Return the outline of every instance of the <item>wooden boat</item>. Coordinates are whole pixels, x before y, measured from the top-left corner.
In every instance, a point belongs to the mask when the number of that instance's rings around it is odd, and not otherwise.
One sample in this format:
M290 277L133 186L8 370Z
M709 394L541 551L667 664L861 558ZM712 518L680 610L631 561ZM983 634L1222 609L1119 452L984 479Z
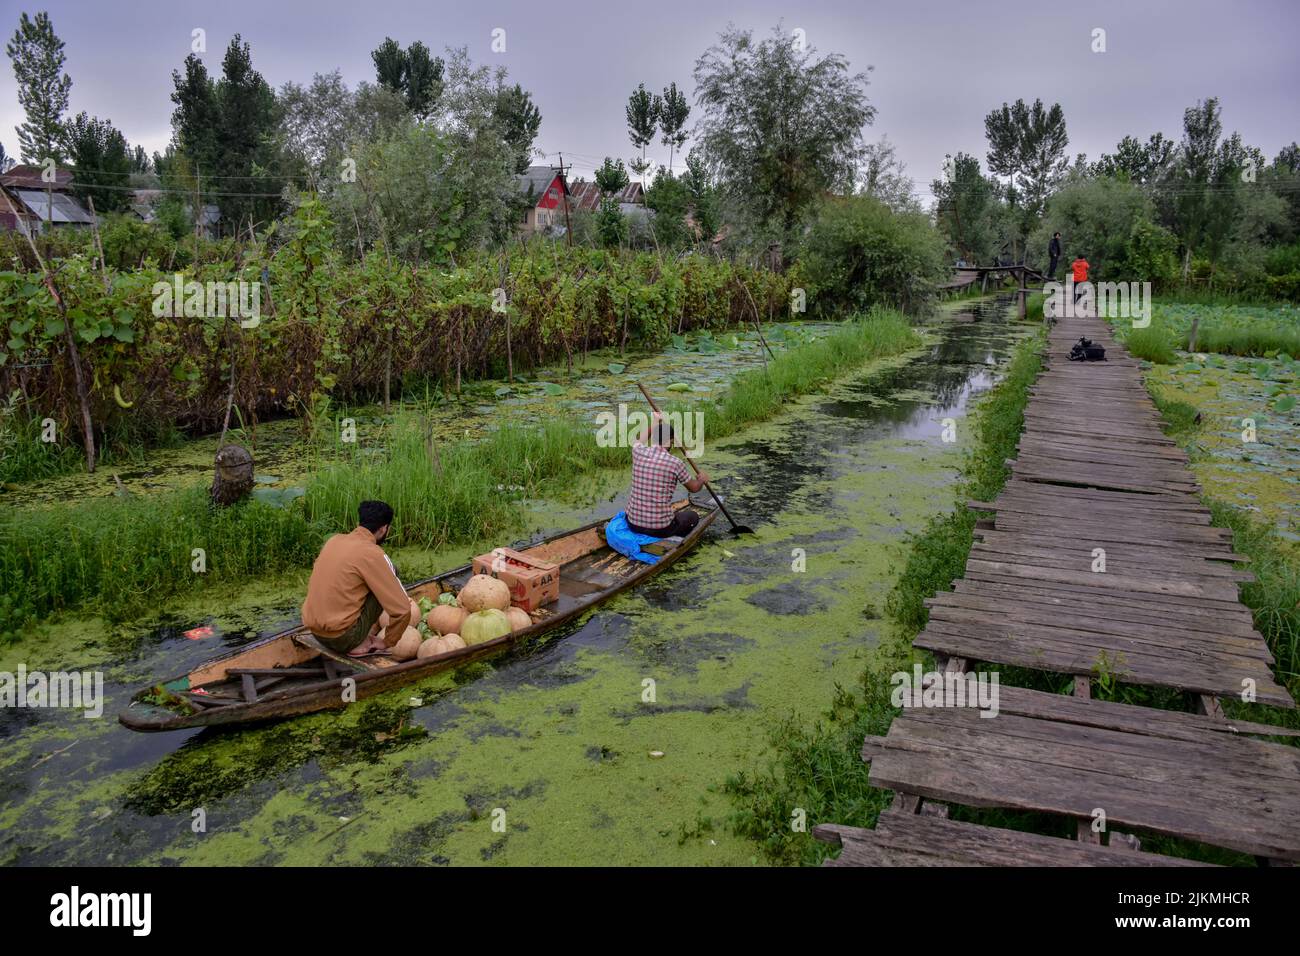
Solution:
M701 516L696 528L679 542L663 542L661 560L651 565L626 558L605 544L602 520L544 540L523 550L528 555L560 565L560 598L532 614L534 624L497 639L440 655L399 663L387 657L352 658L325 648L301 624L209 661L180 676L138 691L118 720L129 729L146 732L261 722L335 708L465 664L498 654L525 640L563 625L615 595L658 574L693 549L716 516L716 508L681 499L674 508L691 507ZM406 590L414 600L460 589L473 572L468 564L412 585ZM356 682L346 696L344 680Z

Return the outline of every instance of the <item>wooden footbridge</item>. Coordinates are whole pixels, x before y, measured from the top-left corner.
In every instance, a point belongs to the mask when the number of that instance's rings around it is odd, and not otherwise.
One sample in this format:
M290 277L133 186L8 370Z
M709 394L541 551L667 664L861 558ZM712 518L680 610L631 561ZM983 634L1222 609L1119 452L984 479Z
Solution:
M1015 279L1019 287L1025 287L1030 282L1036 281L1040 284L1048 279L1042 273L1023 264L1006 265L982 267L978 266L963 266L957 267L952 279L936 288L941 292L949 292L964 291L970 288L979 281L981 293L987 293L990 280L1000 282L1009 277Z
M1106 324L1093 316L1062 319L1050 329L1047 368L1033 388L1011 477L996 501L969 504L995 517L979 521L966 570L953 591L930 598L929 623L914 644L932 651L944 672L989 671L1002 664L1075 677L1070 695L1000 685L997 717L982 717L976 707L907 707L883 736L866 738L863 750L871 784L896 793L872 830L820 824L813 835L844 849L829 865L1182 865L1188 862L1142 851L1135 830L1243 852L1269 864L1300 861L1300 748L1260 738L1296 736L1296 731L1225 718L1219 699L1233 697L1284 707L1296 705L1271 674L1272 655L1237 596L1237 584L1251 579L1227 529L1213 528L1182 450L1161 432L1159 416L1143 386L1138 364L1113 340ZM1073 837L1045 836L952 820L951 805L1057 814ZM1097 679L1184 692L1196 702L1196 713L1101 701L1090 693ZM1106 362L1069 362L1069 347L1083 336L1106 346Z

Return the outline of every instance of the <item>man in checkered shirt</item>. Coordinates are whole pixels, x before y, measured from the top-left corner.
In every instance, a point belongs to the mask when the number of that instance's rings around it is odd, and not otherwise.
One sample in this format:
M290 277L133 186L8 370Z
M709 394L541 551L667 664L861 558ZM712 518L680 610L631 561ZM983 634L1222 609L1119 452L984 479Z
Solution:
M699 516L691 507L673 511L671 504L678 483L684 484L690 493L697 492L710 479L702 469L696 478L691 478L687 465L668 450L673 444L672 426L656 412L648 428L634 443L632 449L633 466L632 485L625 511L629 528L636 533L660 538L686 535L698 524Z

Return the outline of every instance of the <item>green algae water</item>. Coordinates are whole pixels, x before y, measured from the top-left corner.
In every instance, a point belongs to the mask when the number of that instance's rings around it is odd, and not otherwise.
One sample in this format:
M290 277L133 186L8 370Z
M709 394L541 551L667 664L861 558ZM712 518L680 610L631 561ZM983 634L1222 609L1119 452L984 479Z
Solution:
M952 503L951 488L962 462L969 402L996 380L1001 363L1027 327L1011 321L1006 300L966 304L930 324L928 346L872 365L818 393L790 403L779 417L706 449L703 461L739 519L755 527L755 536L733 539L720 518L698 550L661 576L574 624L497 660L416 684L347 709L244 730L135 735L112 720L134 687L296 622L307 571L174 605L161 620L111 633L95 618L64 618L42 646L0 651L0 668L99 669L106 673L105 717L94 721L66 711L0 710L0 864L577 864L744 865L760 862L756 848L725 825L732 806L719 787L728 774L763 767L770 729L790 714L811 722L841 684L852 685L876 642L884 600L907 554L906 535ZM533 502L534 534L552 533L617 511L626 477L610 473L582 490L581 503ZM455 565L482 548L473 545L436 553L399 551L394 557L405 579Z
M1268 359L1179 353L1179 363L1153 366L1146 371L1147 382L1162 398L1190 403L1202 416L1191 458L1192 467L1209 497L1241 508L1270 525L1292 548L1300 544L1300 408L1294 398L1300 390L1300 364L1286 357ZM1249 423L1251 441L1243 441Z

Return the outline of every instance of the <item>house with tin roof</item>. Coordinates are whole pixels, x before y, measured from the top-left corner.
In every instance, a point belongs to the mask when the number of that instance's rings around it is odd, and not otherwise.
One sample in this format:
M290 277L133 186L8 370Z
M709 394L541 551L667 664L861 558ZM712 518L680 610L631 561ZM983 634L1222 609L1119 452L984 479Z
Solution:
M11 229L19 228L26 232L41 232L44 228L67 226L82 227L92 225L95 219L72 192L73 174L71 170L55 167L52 177L47 176L46 167L27 164L16 165L0 176L0 187L9 201L0 203L0 228Z

